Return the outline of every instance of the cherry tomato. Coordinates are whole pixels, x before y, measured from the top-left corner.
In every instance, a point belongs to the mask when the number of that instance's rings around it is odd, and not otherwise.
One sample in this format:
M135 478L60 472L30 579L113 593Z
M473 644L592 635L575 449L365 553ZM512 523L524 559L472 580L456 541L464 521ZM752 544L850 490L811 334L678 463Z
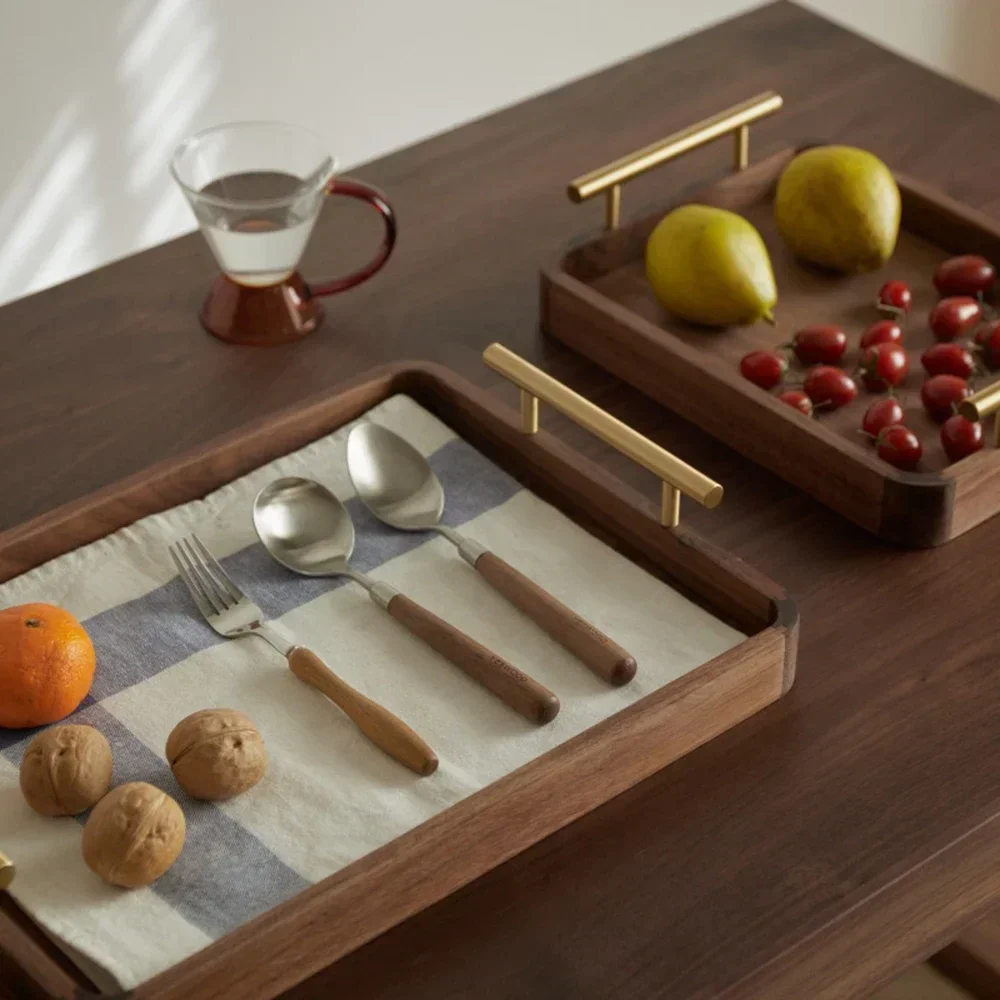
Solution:
M742 375L755 384L765 389L772 388L780 383L787 369L787 361L785 357L775 352L767 351L753 351L743 357L740 363L740 370Z
M912 303L912 295L909 287L906 282L899 280L893 280L884 284L880 290L877 302L877 308L902 316L908 312Z
M984 365L991 370L1000 369L1000 321L993 321L982 328L975 334L975 344Z
M975 359L968 349L957 343L938 343L925 350L921 357L921 363L929 375L948 374L967 379L973 375L976 369Z
M981 449L984 445L984 435L981 423L969 421L959 414L955 414L947 419L941 429L941 442L950 461L955 462Z
M796 409L807 416L812 416L813 412L813 406L812 401L806 393L799 389L790 389L778 394L777 399Z
M860 348L870 347L878 343L901 343L903 335L903 330L895 320L880 320L869 327L862 336L860 342Z
M817 325L802 329L795 334L790 345L799 361L804 365L821 364L836 364L844 355L847 345L847 334L839 327L834 325Z
M871 404L865 414L862 424L862 431L874 438L887 428L894 425L902 424L904 420L904 412L900 402L894 397L890 396L878 400Z
M882 342L865 349L859 362L858 371L866 388L873 392L880 392L899 385L905 378L909 370L909 360L905 351L899 344Z
M942 296L970 296L975 297L989 292L993 285L996 277L995 268L983 257L976 255L966 255L950 258L941 263L935 271L934 280L935 287Z
M898 468L906 470L913 470L918 464L922 455L922 447L918 438L910 429L898 424L887 427L880 432L876 440L876 446L879 457Z
M939 374L928 377L921 388L921 399L927 413L936 421L943 422L953 415L958 404L972 393L965 379L949 374Z
M821 365L812 368L807 372L803 385L803 389L815 406L820 406L830 409L836 409L852 402L857 394L857 387L854 381L839 368Z
M967 296L956 296L941 299L932 310L929 317L929 323L936 340L943 342L952 341L967 333L983 319L982 305L975 299Z

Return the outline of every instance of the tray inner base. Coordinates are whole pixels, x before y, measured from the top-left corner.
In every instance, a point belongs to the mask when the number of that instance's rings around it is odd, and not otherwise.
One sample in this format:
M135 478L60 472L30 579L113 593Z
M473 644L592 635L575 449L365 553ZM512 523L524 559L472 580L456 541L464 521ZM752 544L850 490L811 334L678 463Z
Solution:
M919 390L925 375L919 356L935 342L926 318L938 297L931 280L936 266L952 253L910 229L906 211L895 253L889 263L877 272L851 276L836 275L800 262L792 255L778 232L773 215L774 168L766 160L747 177L733 176L689 200L722 207L743 215L760 231L771 256L779 291L775 327L762 322L750 327L716 330L692 325L668 313L657 301L645 277L644 254L645 239L662 216L646 218L629 226L630 234L605 255L591 255L586 247L569 253L565 269L611 301L622 306L706 355L705 366L737 371L740 358L750 350L778 348L798 330L814 324L840 324L849 337L849 347L841 365L849 374L855 369L860 352L857 344L866 327L884 317L873 307L879 290L886 280L901 279L909 283L915 301L904 325L904 342L910 361L910 373L897 393L903 403L907 424L915 430L924 445L923 472L939 472L950 464L939 441L939 425L928 417L920 402ZM873 450L859 431L866 407L880 395L869 393L860 383L856 402L835 412L817 414L816 418L860 452ZM800 383L806 369L793 357L786 384ZM990 376L977 379L973 387L980 388L994 379Z

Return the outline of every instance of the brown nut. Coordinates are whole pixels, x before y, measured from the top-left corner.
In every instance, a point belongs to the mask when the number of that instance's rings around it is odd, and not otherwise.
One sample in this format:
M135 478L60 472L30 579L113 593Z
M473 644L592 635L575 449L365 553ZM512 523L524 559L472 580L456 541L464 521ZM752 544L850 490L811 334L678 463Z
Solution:
M25 752L20 769L20 785L22 793L29 806L41 815L53 817L78 815L93 806L103 798L110 787L113 765L111 749L104 735L92 727L83 725L65 725L48 729L35 736Z
M246 791L259 782L267 769L267 754L262 737L250 719L242 712L226 709L210 709L194 713L180 722L171 733L166 744L166 755L177 781L192 797L207 800L227 799Z
M95 808L84 827L82 842L83 857L86 863L94 872L111 885L133 888L147 885L159 878L173 865L183 848L186 828L183 812L175 800L158 788L142 782L133 782L118 787L102 799Z

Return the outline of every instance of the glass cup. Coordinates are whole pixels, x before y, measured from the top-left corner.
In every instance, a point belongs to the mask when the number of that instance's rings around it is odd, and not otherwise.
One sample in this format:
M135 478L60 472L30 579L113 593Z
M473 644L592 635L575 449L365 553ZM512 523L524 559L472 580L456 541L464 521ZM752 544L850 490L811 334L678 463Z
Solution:
M358 181L337 177L335 159L327 153L321 138L305 128L278 122L240 122L213 127L188 138L175 150L170 171L187 198L222 272L210 291L201 313L202 324L214 335L231 342L260 344L288 342L312 332L323 319L318 297L339 293L362 283L382 268L391 254L397 237L394 211L380 192ZM341 195L369 202L381 215L386 231L379 251L367 265L344 276L320 283L306 283L297 269L326 195Z

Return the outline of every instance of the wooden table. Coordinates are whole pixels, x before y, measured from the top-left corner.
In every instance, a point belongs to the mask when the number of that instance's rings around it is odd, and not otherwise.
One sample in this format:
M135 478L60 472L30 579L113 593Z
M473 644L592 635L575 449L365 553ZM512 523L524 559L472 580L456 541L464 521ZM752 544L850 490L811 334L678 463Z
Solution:
M935 552L894 551L537 334L538 268L561 244L599 226L600 205L571 206L562 191L569 177L769 87L785 95L786 110L753 130L752 157L810 138L852 142L1000 218L1000 107L786 3L779 3L369 165L357 173L390 192L403 232L390 267L369 285L332 303L327 328L298 346L268 351L230 348L205 336L194 317L214 267L201 237L194 234L0 309L0 526L4 528L269 412L295 404L374 364L405 356L441 360L488 387L497 384L479 363L481 348L496 339L531 358L725 484L728 498L718 511L687 514L702 532L787 585L800 604L803 624L798 682L786 700L340 963L333 973L296 991L295 997L420 998L810 998L861 996L950 940L1000 898L1000 639L990 610L1000 599L1000 519ZM319 277L349 257L334 250L349 240L359 261L377 238L375 221L331 204L317 229L304 270ZM725 173L729 152L716 146L629 186L625 213L649 211L686 185ZM654 495L652 481L554 417L548 425Z

